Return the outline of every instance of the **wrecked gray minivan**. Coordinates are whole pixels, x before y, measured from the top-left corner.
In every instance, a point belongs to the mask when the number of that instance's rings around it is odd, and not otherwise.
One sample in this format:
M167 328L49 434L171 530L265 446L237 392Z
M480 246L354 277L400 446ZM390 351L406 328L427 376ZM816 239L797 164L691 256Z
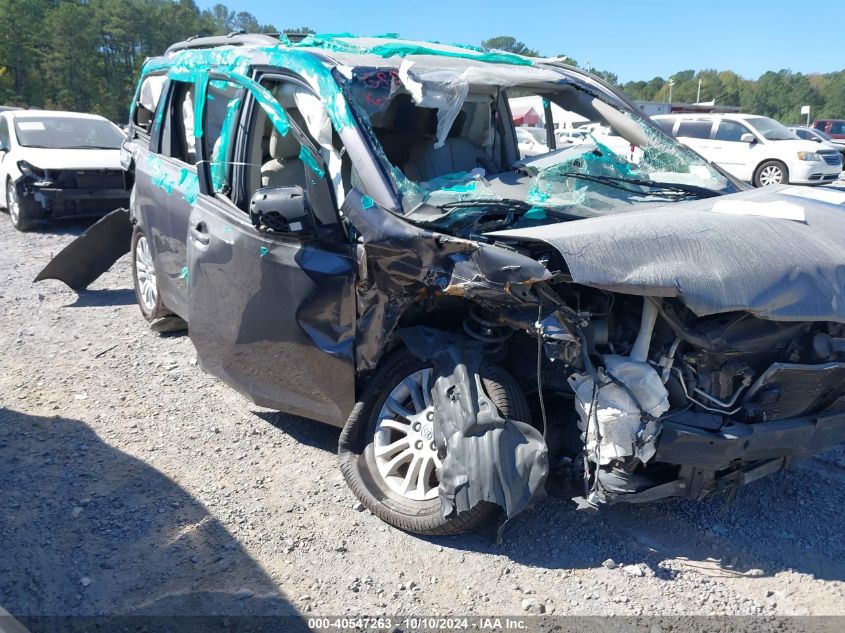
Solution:
M547 478L562 461L575 466L584 486L575 499L582 508L679 496L701 499L785 468L794 460L845 442L845 193L785 186L751 191L660 131L622 95L588 73L561 64L498 52L380 37L310 36L296 43L255 34L185 41L145 64L133 107L126 161L136 175L130 208L96 224L41 274L82 288L129 249L139 305L148 321L174 313L186 320L202 367L257 403L342 427L338 456L345 479L364 505L396 528L423 534L446 534L477 528L502 510L510 518L541 496ZM549 151L539 156L520 157L509 101L530 96L542 103ZM589 121L625 140L614 150L597 137L557 149L555 126Z

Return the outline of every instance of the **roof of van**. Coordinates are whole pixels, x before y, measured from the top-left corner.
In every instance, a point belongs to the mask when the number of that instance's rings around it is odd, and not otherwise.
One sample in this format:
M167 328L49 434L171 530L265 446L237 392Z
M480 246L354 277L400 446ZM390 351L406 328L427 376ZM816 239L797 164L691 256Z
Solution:
M201 38L173 44L163 56L148 59L145 67L170 68L174 66L231 66L246 65L280 62L282 56L288 61L307 58L320 61L325 65L346 68L366 67L373 68L399 69L404 61L419 63L427 67L446 67L455 70L472 67L502 68L508 66L521 69L528 84L531 80L548 81L552 70L558 80L562 66L582 76L590 76L584 71L567 65L562 58L533 58L502 51L483 49L479 47L402 39L392 34L367 37L358 37L347 33L337 34L309 35L298 41L292 41L282 34L279 38L256 34L248 34Z

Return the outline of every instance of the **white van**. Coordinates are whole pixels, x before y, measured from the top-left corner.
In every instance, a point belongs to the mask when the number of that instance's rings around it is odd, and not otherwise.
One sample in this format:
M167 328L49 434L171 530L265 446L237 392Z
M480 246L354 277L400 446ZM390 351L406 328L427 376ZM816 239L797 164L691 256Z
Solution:
M739 179L752 183L757 187L784 183L803 184L817 184L834 181L839 177L842 167L841 157L835 149L820 148L818 143L800 139L785 126L767 117L743 114L671 114L651 117L663 130Z

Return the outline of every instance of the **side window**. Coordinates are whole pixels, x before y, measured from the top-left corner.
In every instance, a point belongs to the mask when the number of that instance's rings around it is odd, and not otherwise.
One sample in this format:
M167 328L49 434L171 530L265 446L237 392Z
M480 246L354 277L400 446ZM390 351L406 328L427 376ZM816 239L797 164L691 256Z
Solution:
M711 121L707 120L682 120L679 125L676 136L680 138L681 137L701 139L709 139L712 125Z
M720 121L714 138L717 140L732 142L741 142L742 135L746 133L750 133L745 127L740 124L733 121L724 120Z
M342 202L349 174L344 178L344 171L351 171L351 166L337 134L334 130L323 102L305 87L293 81L267 79L261 83L284 113L289 128L284 134L271 119L264 107L255 107L248 125L244 177L247 202L257 189L264 187L300 187L307 192L310 205L319 224L325 225L337 223L336 201Z
M660 119L656 120L657 125L669 136L673 136L673 131L674 125L677 120L670 118L668 119Z
M232 156L239 126L237 125L246 90L238 84L223 80L211 80L208 86L204 111L203 131L202 138L204 154L209 160L212 185L214 191L227 193L231 190Z
M156 109L160 100L163 88L166 81L166 75L162 74L149 75L142 80L138 94L137 102L134 105L132 122L137 129L145 133L149 134Z
M172 88L161 137L161 153L191 165L196 164L196 158L194 128L194 84L177 81L171 81Z
M845 122L833 122L830 126L830 134L840 135L845 134Z
M8 151L11 145L10 138L9 128L7 120L4 118L0 118L0 149Z

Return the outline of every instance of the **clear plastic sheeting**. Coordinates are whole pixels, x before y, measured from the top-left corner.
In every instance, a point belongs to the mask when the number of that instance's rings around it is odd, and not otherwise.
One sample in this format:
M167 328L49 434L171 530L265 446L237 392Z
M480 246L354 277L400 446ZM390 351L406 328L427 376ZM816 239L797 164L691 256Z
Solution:
M505 88L527 83L531 81L550 82L562 82L562 77L557 73L537 68L515 68L511 66L496 66L485 64L472 64L456 68L454 64L440 64L429 62L416 62L405 59L400 66L398 76L406 90L410 93L416 105L436 109L438 114L437 131L435 148L442 147L469 93L470 85L481 85L489 87Z
M469 84L465 77L465 73L457 74L447 69L429 71L418 76L412 68L415 63L404 60L399 69L399 78L418 106L437 109L437 128L435 148L442 147L449 132L468 94Z
M393 172L394 177L399 185L403 200L408 208L413 208L423 204L429 204L433 206L466 200L496 200L500 198L484 177L483 170L479 169L468 172L460 172L441 176L426 182L416 183L406 178L400 170L395 168Z
M158 103L165 83L167 79L165 75L156 75L148 77L140 84L138 102L140 105L150 112L155 112Z
M580 418L579 427L586 437L586 451L591 461L603 466L615 461L633 456L646 464L656 453L656 442L660 429L659 417L669 409L668 393L658 374L650 364L615 355L605 355L603 359L606 378L603 383L597 385L593 377L578 373L572 375L568 380L575 393L575 406Z
M342 181L342 157L332 143L333 135L332 123L321 99L312 93L302 90L296 90L293 96L296 107L303 116L310 136L318 143L321 157L327 166L329 174L338 202L342 203L345 196ZM322 178L325 174L321 168L317 166L316 160L307 152L308 156L303 158L315 174Z

